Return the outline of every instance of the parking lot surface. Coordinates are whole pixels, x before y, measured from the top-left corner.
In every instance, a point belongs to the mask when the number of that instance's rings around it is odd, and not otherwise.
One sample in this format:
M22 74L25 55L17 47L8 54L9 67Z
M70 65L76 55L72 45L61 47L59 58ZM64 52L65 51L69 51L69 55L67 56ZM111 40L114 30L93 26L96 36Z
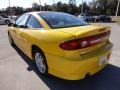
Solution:
M113 52L108 66L103 70L92 76L90 76L84 79L75 81L71 81L60 79L51 75L44 77L40 75L34 64L34 62L31 62L28 57L23 54L17 47L13 48L9 45L9 43L7 35L7 28L9 28L5 25L0 25L0 90L120 90L120 25L113 23L106 23L102 24L101 22L102 25L111 26L112 28L110 39L113 43L114 45Z

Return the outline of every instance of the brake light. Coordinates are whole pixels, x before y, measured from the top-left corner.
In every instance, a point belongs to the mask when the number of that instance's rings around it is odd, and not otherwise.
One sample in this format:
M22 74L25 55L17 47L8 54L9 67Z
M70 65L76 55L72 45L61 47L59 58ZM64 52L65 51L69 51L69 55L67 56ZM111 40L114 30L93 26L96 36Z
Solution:
M60 44L60 47L63 49L68 50L72 50L80 48L77 46L79 45L77 41L78 40L71 40L73 41L68 41Z
M60 48L64 49L65 50L75 50L88 47L96 45L104 41L104 40L109 38L110 32L111 31L107 31L107 32L100 34L92 36L90 36L83 38L72 40L64 42L60 44Z

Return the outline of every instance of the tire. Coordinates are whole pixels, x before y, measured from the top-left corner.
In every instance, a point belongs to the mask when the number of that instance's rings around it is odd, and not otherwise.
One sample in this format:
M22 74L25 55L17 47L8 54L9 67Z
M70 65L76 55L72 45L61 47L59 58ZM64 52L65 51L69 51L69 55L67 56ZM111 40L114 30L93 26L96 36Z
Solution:
M102 22L106 22L106 20L102 20Z
M94 22L95 22L95 18L91 21Z
M111 20L109 19L107 20L105 21L107 22L111 22Z
M35 63L40 73L40 74L45 76L48 75L48 67L45 56L43 53L42 54L40 50L35 50L34 53L34 57Z
M12 47L15 46L14 42L10 34L8 33L9 42Z
M10 22L11 21L7 20L6 19L5 24L9 25L7 24L10 24Z
M96 18L95 22L99 22L98 18L97 20Z

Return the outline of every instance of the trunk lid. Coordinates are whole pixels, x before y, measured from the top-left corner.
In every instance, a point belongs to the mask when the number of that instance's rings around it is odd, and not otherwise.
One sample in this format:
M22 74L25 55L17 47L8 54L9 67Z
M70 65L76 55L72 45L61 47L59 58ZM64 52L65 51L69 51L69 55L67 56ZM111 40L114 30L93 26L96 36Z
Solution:
M108 27L103 26L105 27L102 26L99 26L95 25L97 26L93 25L85 25L87 26L73 27L67 28L63 28L59 29L59 31L69 34L70 34L76 37L84 37L98 34L102 33L108 30L110 28Z

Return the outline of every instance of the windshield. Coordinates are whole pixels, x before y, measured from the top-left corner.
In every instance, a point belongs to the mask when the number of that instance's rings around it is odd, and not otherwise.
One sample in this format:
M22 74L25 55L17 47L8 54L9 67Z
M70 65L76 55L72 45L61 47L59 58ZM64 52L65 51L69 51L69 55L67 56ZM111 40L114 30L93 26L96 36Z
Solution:
M38 15L42 17L48 24L51 28L61 28L72 27L79 26L88 25L88 23L87 23L79 18L79 17L74 16L69 14L58 12L45 12L43 13L38 13Z

